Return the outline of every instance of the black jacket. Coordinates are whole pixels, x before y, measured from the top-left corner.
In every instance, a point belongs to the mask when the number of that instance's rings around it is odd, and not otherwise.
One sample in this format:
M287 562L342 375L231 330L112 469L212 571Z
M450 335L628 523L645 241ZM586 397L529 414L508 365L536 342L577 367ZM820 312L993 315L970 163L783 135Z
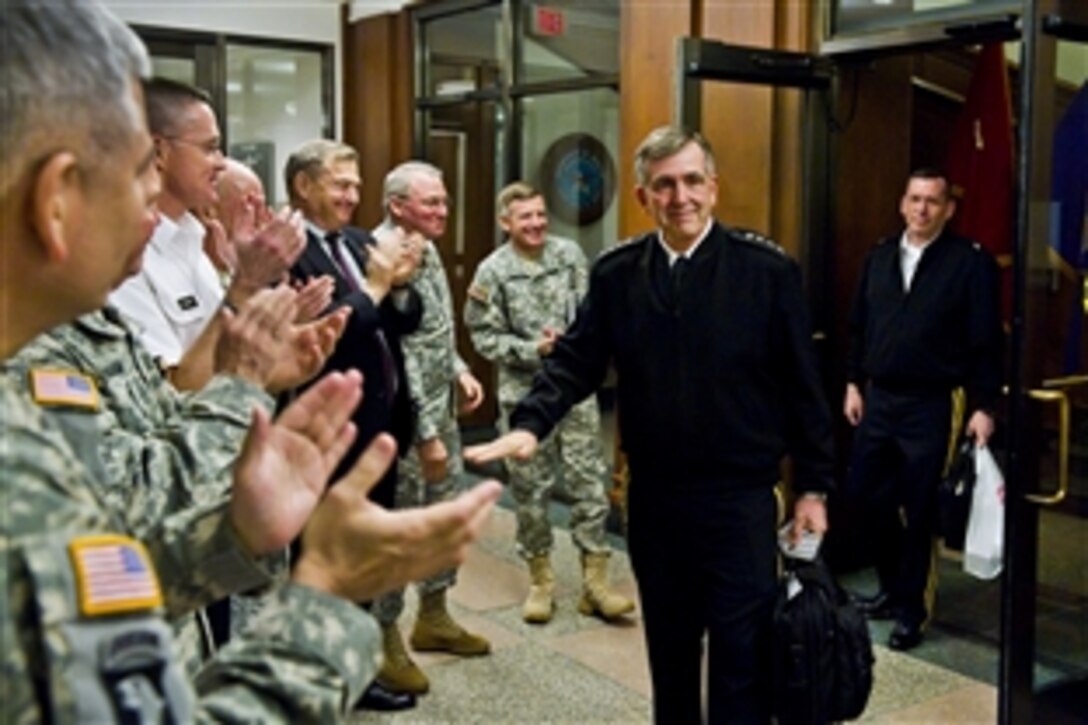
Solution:
M992 409L1000 392L1002 338L997 265L992 256L975 243L946 230L924 251L913 278L909 293L903 289L899 247L901 235L885 238L867 255L850 315L850 351L848 359L848 381L861 386L870 380L886 389L908 393L947 393L959 385L966 387L969 410Z
M418 327L422 312L422 305L418 294L407 288L398 294L405 295L401 303L394 304L392 295L387 295L378 307L364 292L353 290L326 253L320 240L308 229L306 249L290 272L292 279L303 280L322 275L331 275L336 283L331 310L347 305L352 311L343 334L322 372L356 369L364 375L364 399L352 418L358 429L356 440L337 472L336 478L350 467L369 442L380 432L389 432L395 437L401 454L408 450L414 426L414 415L408 392L400 337L413 331ZM366 270L367 248L374 241L366 231L353 227L346 227L342 230L344 247L350 251L361 270ZM394 359L398 382L395 394L390 391L391 381L386 379L383 355L376 333L381 328Z
M568 333L559 340L528 395L512 414L511 425L543 437L571 406L599 387L611 363L617 372L618 409L622 441L634 477L723 481L729 486L770 485L779 480L781 458L789 452L794 458L798 491L826 491L832 487L833 460L830 416L817 370L798 267L781 249L755 234L730 230L716 224L693 256L675 301L668 288L667 259L654 232L604 253L592 269L589 290Z

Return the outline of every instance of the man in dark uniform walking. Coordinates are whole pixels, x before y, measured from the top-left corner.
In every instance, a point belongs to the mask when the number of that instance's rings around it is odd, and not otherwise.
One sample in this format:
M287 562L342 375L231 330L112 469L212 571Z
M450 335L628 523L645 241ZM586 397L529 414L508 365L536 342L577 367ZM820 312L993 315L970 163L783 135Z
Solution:
M617 373L621 436L630 464L629 548L642 602L653 690L655 720L660 723L702 722L701 657L704 634L708 642L707 718L712 722L769 722L769 628L775 585L775 487L782 457L790 452L795 464L794 536L827 529L824 494L832 485L831 424L818 375L797 265L774 244L756 234L728 229L711 218L717 195L716 163L708 142L698 134L664 126L652 132L636 151L637 197L659 228L602 256L592 270L588 293L569 331L556 342L532 388L510 417L511 432L490 444L466 450L466 458L482 461L508 456L526 459L570 408L600 387L611 364Z
M938 485L948 449L954 388L964 387L969 418L964 432L984 447L995 428L992 411L1000 391L1002 341L997 268L994 259L977 244L944 228L956 209L947 177L938 170L922 169L910 174L900 205L905 231L882 240L867 256L850 316L850 348L844 414L857 429L846 494L857 514L866 543L874 547L880 590L872 597L858 597L859 606L871 617L898 619L888 641L891 648L904 651L920 643L929 615L925 594L930 577Z

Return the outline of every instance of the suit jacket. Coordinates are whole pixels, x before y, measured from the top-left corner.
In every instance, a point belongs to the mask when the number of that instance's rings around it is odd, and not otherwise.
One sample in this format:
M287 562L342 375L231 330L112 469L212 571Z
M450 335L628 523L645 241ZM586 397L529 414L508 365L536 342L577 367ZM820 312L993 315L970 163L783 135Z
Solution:
M868 381L901 393L944 394L961 385L967 390L968 411L994 408L1001 394L1003 337L1000 314L1000 275L995 259L977 243L945 230L925 248L908 291L904 290L900 256L901 233L883 239L866 258L851 311L848 381L862 386Z
M403 454L410 447L414 425L414 414L408 392L400 337L413 331L418 327L422 312L420 297L408 287L399 293L395 303L392 294L386 296L378 306L365 292L355 290L326 253L321 240L308 229L306 248L290 273L293 280L303 280L322 275L331 275L336 283L330 311L346 305L352 309L344 333L321 373L357 369L364 375L364 398L352 418L358 429L357 438L334 476L334 480L348 470L372 439L381 432L391 433L397 440L399 451ZM368 248L375 242L368 232L354 227L344 227L342 244L365 274ZM378 334L379 329L394 360L397 382L387 378L387 367ZM386 504L385 496L374 495L374 499ZM378 488L384 490L387 483L384 479Z
M815 357L799 268L778 246L755 233L715 225L688 261L683 278L674 290L667 258L655 231L603 253L593 266L588 289L573 322L544 361L530 392L510 415L510 427L531 431L542 441L573 405L593 393L603 382L611 364L616 371L620 434L629 462L634 492L636 479L668 496L687 485L706 492L773 484L780 479L780 461L788 452L793 458L797 491L828 491L833 485L832 425Z

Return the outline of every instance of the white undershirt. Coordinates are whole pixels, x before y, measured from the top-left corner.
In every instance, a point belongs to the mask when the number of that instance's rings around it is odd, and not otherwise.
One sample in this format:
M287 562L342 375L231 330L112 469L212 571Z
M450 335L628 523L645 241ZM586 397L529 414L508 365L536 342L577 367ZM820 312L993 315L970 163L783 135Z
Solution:
M916 271L923 254L934 239L930 239L921 244L916 244L909 241L905 231L900 240L900 263L904 287L904 291L909 291Z
M681 254L672 249L665 241L662 232L658 229L657 238L658 242L667 255L668 266L671 269L676 260L682 257L689 260L709 234L713 224L713 219L708 221L704 230L692 245Z

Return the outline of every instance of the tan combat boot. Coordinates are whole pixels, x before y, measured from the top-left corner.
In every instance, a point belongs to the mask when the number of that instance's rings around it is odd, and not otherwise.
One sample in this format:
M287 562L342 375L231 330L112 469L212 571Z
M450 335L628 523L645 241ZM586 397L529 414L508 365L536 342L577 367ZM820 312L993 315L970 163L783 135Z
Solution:
M531 577L529 593L523 605L522 613L524 622L540 624L552 620L555 606L554 597L555 579L548 555L530 557L528 561Z
M584 553L582 557L583 573L583 593L578 606L579 612L584 615L598 615L606 620L612 620L633 611L635 606L632 601L610 589L607 580L607 568L609 556L607 553Z
M445 599L446 591L443 589L423 596L420 602L420 608L410 641L413 648L419 651L443 651L462 656L476 656L488 654L490 650L490 643L485 638L468 632L460 625L454 621L448 612Z
M429 680L419 667L412 661L405 647L398 624L382 625L382 634L384 657L383 665L377 676L378 682L387 689L396 693L408 693L420 695L429 692Z

